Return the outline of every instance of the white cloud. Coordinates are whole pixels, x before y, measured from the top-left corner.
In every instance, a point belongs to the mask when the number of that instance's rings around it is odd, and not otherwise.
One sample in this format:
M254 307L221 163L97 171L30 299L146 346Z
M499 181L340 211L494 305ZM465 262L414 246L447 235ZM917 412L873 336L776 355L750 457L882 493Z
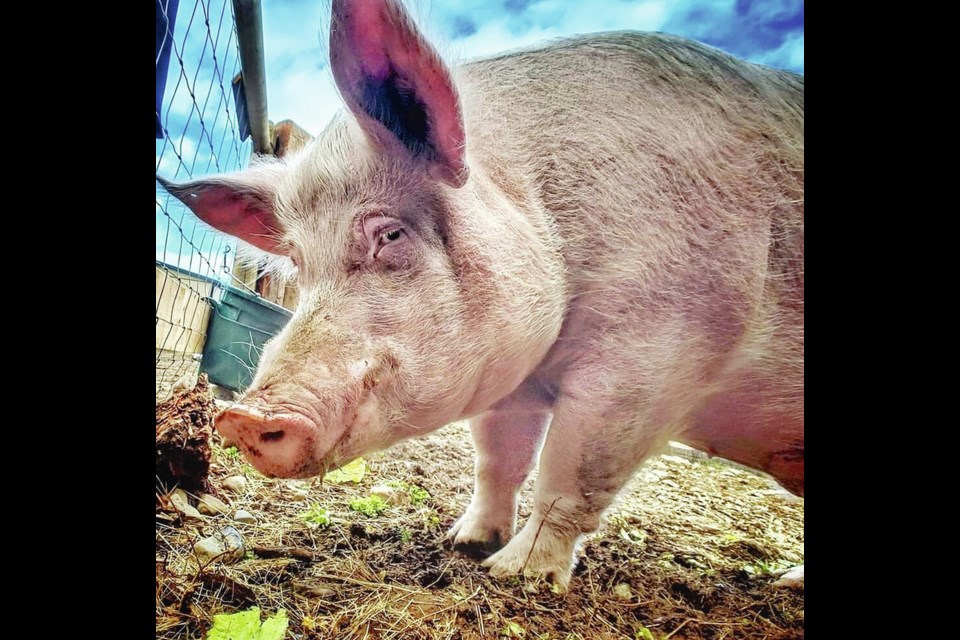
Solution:
M312 63L303 63L297 62L273 79L268 85L268 107L271 120L275 122L291 119L313 135L319 134L336 112L343 107L329 71L317 69Z
M755 61L763 64L780 68L784 68L799 69L802 74L804 67L804 33L788 36L780 47L756 57Z
M659 1L653 2L645 2L634 5L629 11L627 22L632 25L631 28L642 30L655 31L661 29L666 22L668 17L668 3Z
M446 48L453 58L465 60L494 54L509 50L523 48L557 36L557 30L534 27L519 35L511 32L506 20L485 23L476 33L466 37L458 39L448 44Z
M321 131L341 105L332 77L327 68L328 56L326 50L327 26L329 22L329 3L302 0L268 5L263 8L264 45L267 86L268 116L274 122L291 119L315 136Z

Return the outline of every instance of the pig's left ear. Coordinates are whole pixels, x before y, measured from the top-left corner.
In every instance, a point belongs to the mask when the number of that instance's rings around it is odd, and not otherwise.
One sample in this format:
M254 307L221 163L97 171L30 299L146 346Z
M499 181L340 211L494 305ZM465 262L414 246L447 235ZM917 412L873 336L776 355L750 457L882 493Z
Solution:
M424 38L398 0L333 0L330 40L331 65L336 83L348 106L368 134L388 146L400 143L413 157L424 160L432 176L454 187L461 187L470 174L465 159L465 134L459 96L448 69L438 54Z
M279 244L282 229L274 211L274 180L278 177L271 171L251 169L243 172L214 176L190 182L178 184L169 182L158 175L156 179L166 191L181 201L195 213L197 217L218 230L239 238L260 249L275 254L282 254Z

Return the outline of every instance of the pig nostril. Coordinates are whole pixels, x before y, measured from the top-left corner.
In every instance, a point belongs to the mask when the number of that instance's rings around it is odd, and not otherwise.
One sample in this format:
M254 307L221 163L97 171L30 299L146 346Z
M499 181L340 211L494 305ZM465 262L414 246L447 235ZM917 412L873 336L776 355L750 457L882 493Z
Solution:
M279 431L267 432L263 433L260 437L261 441L268 442L280 440L285 436L285 432L281 430Z

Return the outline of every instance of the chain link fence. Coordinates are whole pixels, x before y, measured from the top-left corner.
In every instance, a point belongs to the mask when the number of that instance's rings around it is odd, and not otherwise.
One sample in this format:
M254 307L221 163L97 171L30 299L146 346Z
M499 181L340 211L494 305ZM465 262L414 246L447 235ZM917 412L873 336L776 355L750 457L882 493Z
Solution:
M233 9L230 0L201 0L181 2L177 0L157 0L157 114L156 173L177 182L245 168L253 151L242 101L235 98L241 67ZM157 185L156 190L156 392L159 399L184 375L196 375L211 307L203 299L214 296L221 284L245 287L232 276L235 248L230 239L199 222L191 212Z

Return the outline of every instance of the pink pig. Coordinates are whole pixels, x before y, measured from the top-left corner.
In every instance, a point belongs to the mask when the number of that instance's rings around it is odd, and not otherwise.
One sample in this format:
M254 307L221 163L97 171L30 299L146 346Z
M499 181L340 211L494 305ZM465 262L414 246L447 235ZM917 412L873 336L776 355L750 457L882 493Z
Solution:
M804 143L803 76L741 61L701 44L666 35L623 32L587 35L449 68L425 40L398 0L334 0L330 40L331 68L347 108L297 154L258 161L246 171L176 185L157 179L208 224L295 264L301 299L292 321L265 347L255 379L238 404L218 416L218 431L236 441L255 468L270 476L307 478L363 455L468 416L476 448L476 485L471 504L449 533L458 548L497 551L484 561L496 576L526 571L568 585L579 539L599 526L601 515L643 461L672 438L767 472L800 496L804 486ZM517 492L539 457L540 468L531 518L516 536Z

